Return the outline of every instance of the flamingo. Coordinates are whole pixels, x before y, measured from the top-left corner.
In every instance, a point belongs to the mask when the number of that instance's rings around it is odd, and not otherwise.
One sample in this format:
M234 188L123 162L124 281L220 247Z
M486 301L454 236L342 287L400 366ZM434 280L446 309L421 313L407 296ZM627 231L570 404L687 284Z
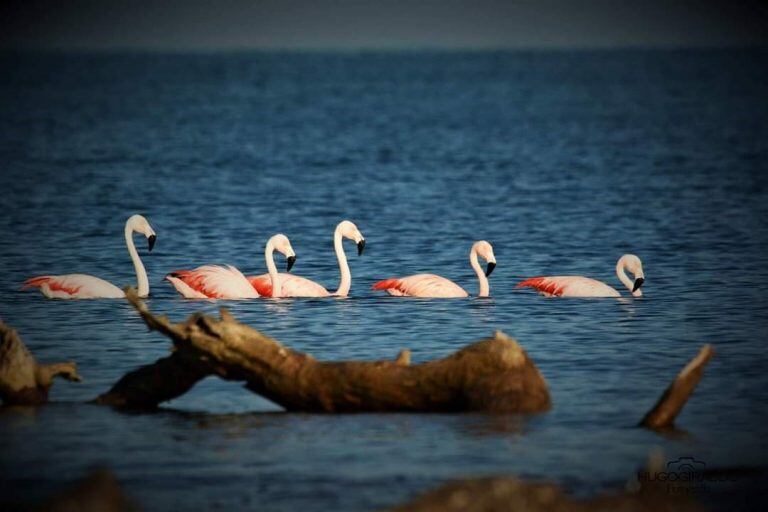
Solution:
M179 270L166 275L165 279L169 281L180 294L186 298L237 299L256 298L260 296L244 275L236 268L232 266L204 265L192 270ZM281 280L274 262L273 254L276 249L287 257L287 271L290 271L296 260L296 256L287 237L282 234L276 234L269 239L265 248L265 258L271 281L271 285L276 291L275 297L281 297Z
M46 298L72 299L122 298L126 296L120 288L98 277L82 274L66 274L64 275L48 275L35 277L26 280L22 289L33 288L38 288ZM153 249L157 236L146 218L140 215L133 215L126 221L124 232L127 248L135 268L138 284L138 293L142 298L149 295L149 286L147 273L135 247L132 236L135 231L147 236L149 252Z
M334 246L341 274L340 283L336 292L332 293L318 283L300 276L284 273L279 274L282 288L281 292L283 297L324 297L333 295L343 297L348 295L351 284L351 274L343 246L343 237L352 240L357 244L358 256L362 254L365 246L365 239L354 223L345 219L338 224L334 232ZM247 278L261 296L273 297L272 281L269 274L263 274L258 276L251 276Z
M400 278L393 278L380 281L371 286L375 290L386 290L390 295L400 296L446 298L457 297L467 297L468 293L462 288L453 282L443 277L432 274L419 274ZM470 263L479 280L479 297L487 297L489 293L489 283L487 278L495 268L496 262L491 244L486 241L478 241L473 244L470 253ZM488 262L486 272L484 273L478 261L478 255Z
M578 297L621 297L620 293L612 287L600 281L580 276L552 276L548 277L536 277L525 280L517 285L517 288L526 287L536 288L542 295L549 296ZM644 282L644 274L641 260L635 254L625 254L618 261L616 265L616 275L635 298L643 295L640 289ZM626 275L625 270L631 272L634 277L634 282Z

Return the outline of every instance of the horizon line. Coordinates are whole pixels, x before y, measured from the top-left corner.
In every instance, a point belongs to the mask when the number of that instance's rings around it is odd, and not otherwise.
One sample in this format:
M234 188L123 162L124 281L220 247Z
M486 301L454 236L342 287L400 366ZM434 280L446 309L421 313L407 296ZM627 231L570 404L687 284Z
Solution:
M653 51L666 50L670 51L695 50L768 50L767 43L682 44L644 44L605 45L521 45L509 46L482 45L462 46L432 45L408 46L362 46L358 47L334 46L229 46L206 47L125 45L105 46L70 45L58 46L43 45L0 46L0 53L54 53L107 54L198 54L203 55L229 53L296 53L357 54L372 53L490 53L600 51Z

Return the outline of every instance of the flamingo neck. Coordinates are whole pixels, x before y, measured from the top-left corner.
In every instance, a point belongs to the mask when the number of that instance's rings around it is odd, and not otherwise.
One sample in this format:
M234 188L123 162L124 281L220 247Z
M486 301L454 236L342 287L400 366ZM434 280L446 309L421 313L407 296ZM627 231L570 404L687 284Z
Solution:
M127 224L126 224L124 233L127 247L136 272L138 287L138 295L141 297L146 297L149 293L148 277L144 266L138 254L132 237L133 229Z
M278 271L274 262L274 242L271 238L267 244L265 251L265 260L271 281L272 289L272 297L282 297L281 280Z
M334 247L338 262L341 276L340 279L340 283L335 295L345 297L347 296L351 287L351 274L346 255L344 251L342 234L338 226L334 233Z
M616 266L616 274L618 278L622 283L633 295L632 290L634 286L634 282L628 277L625 271L624 261L620 259Z
M479 281L479 290L478 297L487 297L489 294L489 282L478 260L478 257L475 249L473 248L470 254L470 261L471 265L477 276Z

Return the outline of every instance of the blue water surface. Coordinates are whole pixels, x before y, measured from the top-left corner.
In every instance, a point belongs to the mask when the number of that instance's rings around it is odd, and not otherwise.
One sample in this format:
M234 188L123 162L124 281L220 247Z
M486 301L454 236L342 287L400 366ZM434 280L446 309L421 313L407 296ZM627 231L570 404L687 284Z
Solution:
M514 474L554 481L579 494L620 487L657 447L670 459L691 455L713 467L766 466L768 386L766 335L768 249L768 53L762 50L630 51L320 54L316 53L136 54L3 54L0 58L0 317L17 329L38 360L77 360L84 383L56 383L48 407L0 409L0 494L6 502L30 503L61 488L98 464L112 469L131 496L147 510L367 510L392 506L449 479L469 475ZM84 403L110 387L123 373L168 354L170 342L147 328L124 300L52 301L19 287L31 275L79 272L94 274L120 285L136 283L121 233L126 217L145 213L159 235L154 252L147 254L144 241L136 239L150 276L149 308L179 321L194 311L216 312L223 304L240 320L319 360L392 359L401 348L410 348L415 362L442 357L499 329L517 338L539 366L550 387L554 406L549 413L531 416L400 414L318 415L289 413L234 384L210 378L155 413L126 413ZM347 243L354 282L349 299L295 299L212 302L182 300L162 276L169 271L209 263L230 263L251 274L264 272L263 246L270 234L288 234L299 257L294 272L336 289L339 277L332 246L332 229L344 218L354 220L368 241L362 257ZM377 279L422 272L439 273L475 294L478 286L467 257L473 240L490 240L498 260L488 299L434 300L392 298L369 290ZM613 271L617 258L628 251L641 257L646 272L645 297L617 299L548 299L514 287L521 278L544 274L582 274L620 286ZM688 435L667 437L634 427L670 380L705 342L718 352L677 423Z

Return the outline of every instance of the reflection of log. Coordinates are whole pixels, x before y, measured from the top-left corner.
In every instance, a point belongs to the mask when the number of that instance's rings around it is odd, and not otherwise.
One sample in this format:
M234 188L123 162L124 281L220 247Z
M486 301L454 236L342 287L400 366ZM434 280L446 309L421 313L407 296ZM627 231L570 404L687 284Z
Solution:
M645 416L640 422L641 426L654 429L660 429L672 427L675 419L695 389L703 374L703 369L714 354L714 349L708 344L703 346L697 356L688 363L664 392L656 404Z
M16 331L0 321L0 400L6 404L39 404L47 401L48 392L56 375L71 381L79 381L75 363L57 363L46 365L39 365L19 337Z
M517 342L499 332L492 338L475 343L446 358L416 365L409 364L409 354L404 352L394 361L358 362L319 362L310 356L287 348L257 331L236 321L223 309L220 320L200 314L192 315L185 323L173 324L167 318L154 316L138 298L133 290L127 289L127 296L149 327L163 333L174 342L175 349L172 355L125 375L111 390L96 400L101 403L131 407L151 407L186 392L197 381L208 375L215 375L228 380L245 381L247 388L292 411L343 412L376 411L455 411L534 412L549 409L550 400L546 383L534 364Z

